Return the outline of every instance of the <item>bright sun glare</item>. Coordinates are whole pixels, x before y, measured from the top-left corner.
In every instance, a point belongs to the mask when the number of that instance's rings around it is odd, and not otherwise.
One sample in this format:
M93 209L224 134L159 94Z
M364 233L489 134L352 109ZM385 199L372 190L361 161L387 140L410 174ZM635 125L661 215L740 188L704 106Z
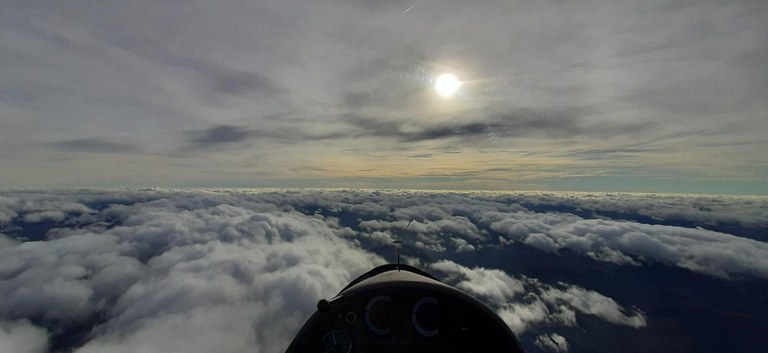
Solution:
M455 94L462 84L462 83L454 74L448 73L444 73L436 78L434 88L438 94L444 97L449 97Z

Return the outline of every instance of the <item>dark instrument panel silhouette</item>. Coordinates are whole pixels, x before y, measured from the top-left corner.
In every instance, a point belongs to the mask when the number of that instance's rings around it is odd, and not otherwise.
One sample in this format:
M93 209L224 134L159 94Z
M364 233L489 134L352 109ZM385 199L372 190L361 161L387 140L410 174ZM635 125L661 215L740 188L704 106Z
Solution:
M478 300L455 288L439 281L427 273L412 266L390 264L377 267L355 279L334 298L318 301L318 309L306 322L287 349L286 353L334 353L397 352L441 353L452 352L503 352L510 353L523 352L516 337L498 315Z

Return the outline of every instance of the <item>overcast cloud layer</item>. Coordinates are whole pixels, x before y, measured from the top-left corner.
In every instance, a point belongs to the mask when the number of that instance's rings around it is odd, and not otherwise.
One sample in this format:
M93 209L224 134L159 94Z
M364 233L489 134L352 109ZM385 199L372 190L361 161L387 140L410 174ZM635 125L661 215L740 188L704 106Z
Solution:
M530 352L611 351L616 343L636 346L638 351L685 350L708 351L714 337L695 329L696 325L738 325L738 320L759 311L768 273L768 201L764 198L691 197L660 195L529 193L431 193L408 191L289 191L215 190L207 191L156 190L148 191L21 192L0 194L0 352L182 352L281 352L320 299L331 297L354 278L376 265L393 261L391 240L402 239L404 259L484 301L506 321ZM754 316L734 334L721 330L719 338L734 341L730 351L751 351L749 343L768 322ZM719 298L717 307L694 305ZM700 322L688 322L690 315L704 315ZM664 284L667 279L687 285ZM736 230L733 235L716 229Z
M401 0L257 1L247 0L159 2L8 0L0 16L0 179L3 187L96 186L282 186L447 188L454 189L557 189L768 194L768 102L768 5L763 1L507 1ZM466 82L452 99L439 98L431 87L438 73L452 71Z

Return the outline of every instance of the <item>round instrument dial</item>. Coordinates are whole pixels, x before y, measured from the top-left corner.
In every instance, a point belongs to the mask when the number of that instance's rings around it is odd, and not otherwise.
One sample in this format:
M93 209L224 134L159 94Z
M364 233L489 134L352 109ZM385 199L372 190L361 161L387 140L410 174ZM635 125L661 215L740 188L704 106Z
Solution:
M439 321L438 312L438 300L432 297L426 297L417 301L414 305L411 314L411 320L413 325L417 332L426 337L435 337L438 333L438 325Z
M350 337L344 332L340 330L333 330L328 332L321 338L325 348L324 353L350 353L352 346L352 341Z
M378 335L386 335L391 332L392 308L391 298L388 296L378 296L371 299L366 306L365 315L365 319L366 325L370 331Z

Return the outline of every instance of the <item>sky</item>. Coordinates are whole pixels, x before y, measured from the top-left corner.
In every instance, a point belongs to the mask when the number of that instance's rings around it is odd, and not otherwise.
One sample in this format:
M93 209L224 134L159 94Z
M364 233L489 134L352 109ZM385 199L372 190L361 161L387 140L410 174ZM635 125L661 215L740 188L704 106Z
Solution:
M766 1L440 1L436 0L222 1L30 1L4 0L0 20L0 188L163 186L168 187L361 187L372 188L613 191L768 194L768 18ZM453 73L464 83L455 95L443 98L432 88L438 74Z

